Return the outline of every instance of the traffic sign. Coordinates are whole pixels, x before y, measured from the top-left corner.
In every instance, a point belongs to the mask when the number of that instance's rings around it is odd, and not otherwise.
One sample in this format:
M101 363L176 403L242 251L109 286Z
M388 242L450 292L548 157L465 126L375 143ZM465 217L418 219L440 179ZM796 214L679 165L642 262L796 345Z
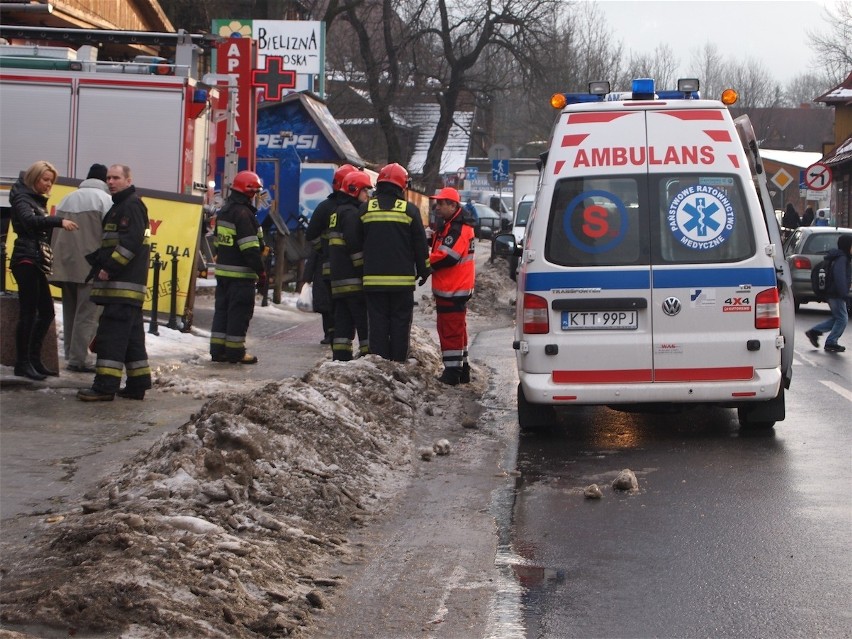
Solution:
M819 191L825 190L832 183L832 171L827 165L818 162L807 168L805 174L805 183L808 189Z
M495 183L503 183L508 182L509 174L509 163L508 159L497 159L492 161L492 181Z
M463 180L466 178L467 172L465 167L460 167L457 171L456 176L459 180Z
M488 156L491 161L495 160L508 159L511 154L509 147L503 144L498 144L490 145L488 152Z
M466 167L466 179L472 181L477 179L478 175L478 167Z
M785 169L781 168L772 176L771 181L783 191L792 182L793 178Z

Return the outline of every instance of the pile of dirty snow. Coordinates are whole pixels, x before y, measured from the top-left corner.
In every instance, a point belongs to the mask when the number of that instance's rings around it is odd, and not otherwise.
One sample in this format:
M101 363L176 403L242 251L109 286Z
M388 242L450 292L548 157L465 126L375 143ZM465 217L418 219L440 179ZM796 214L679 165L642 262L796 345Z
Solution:
M291 378L244 393L219 393L176 432L164 435L152 448L139 454L108 479L77 509L52 517L49 531L35 537L30 554L18 563L9 558L3 581L2 620L14 624L38 624L125 637L298 637L311 622L311 609L323 607L340 578L326 572L333 558L344 558L350 552L347 534L355 526L367 523L407 481L427 427L440 436L443 429L458 428L458 411L441 408L480 396L485 388L479 369L476 383L451 389L435 381L442 367L436 346L424 329L412 329L412 358L404 365L369 355L350 362L323 362L301 379Z

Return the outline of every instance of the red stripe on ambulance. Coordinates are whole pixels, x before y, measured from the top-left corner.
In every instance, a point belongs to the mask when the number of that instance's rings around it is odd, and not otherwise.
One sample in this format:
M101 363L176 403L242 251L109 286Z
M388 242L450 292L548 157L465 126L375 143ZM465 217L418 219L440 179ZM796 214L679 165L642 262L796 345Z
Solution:
M563 136L561 145L564 149L564 147L571 147L578 146L587 138L589 134L587 133L585 134L570 134Z
M724 130L705 130L704 133L713 140L717 142L731 142L731 136L729 132Z
M724 117L721 110L678 110L676 111L661 111L658 113L671 116L681 120L688 121L710 120L717 121L723 121Z
M609 112L611 113L573 113L569 115L567 122L571 124L602 123L607 123L631 114L625 113Z

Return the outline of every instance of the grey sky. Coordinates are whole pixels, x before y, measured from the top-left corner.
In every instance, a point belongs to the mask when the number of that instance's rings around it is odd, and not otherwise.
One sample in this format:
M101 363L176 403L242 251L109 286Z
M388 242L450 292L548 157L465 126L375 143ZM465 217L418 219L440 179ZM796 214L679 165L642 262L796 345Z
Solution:
M658 44L665 42L671 47L684 73L694 51L703 47L707 41L716 43L725 60L755 59L761 62L776 81L783 84L797 75L811 71L816 63L815 54L808 42L808 31L827 31L824 7L832 1L776 0L765 1L705 0L597 0L616 39L622 41L627 49L637 53L652 53Z

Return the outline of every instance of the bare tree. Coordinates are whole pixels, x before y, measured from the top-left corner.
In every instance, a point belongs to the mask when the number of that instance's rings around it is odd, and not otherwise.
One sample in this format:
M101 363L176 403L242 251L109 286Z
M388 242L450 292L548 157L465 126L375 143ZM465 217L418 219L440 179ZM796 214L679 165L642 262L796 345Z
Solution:
M706 98L719 99L723 90L731 86L728 79L727 66L716 44L707 41L702 48L694 51L690 64L689 76L698 78L700 82L700 91L702 96Z
M776 91L770 78L770 74L762 63L752 58L732 63L728 67L727 78L731 85L738 91L739 95L737 106L746 109L779 106L773 103L773 99L777 97L780 99L780 88Z
M784 91L784 106L793 107L797 107L803 104L808 104L809 106L825 108L825 105L812 101L817 97L825 93L827 89L837 83L825 73L821 74L808 73L806 74L801 74L791 79L787 84Z
M529 67L537 65L533 52L538 51L544 40L555 0L463 0L450 4L447 0L436 0L423 15L423 28L417 44L433 52L432 64L429 75L429 83L435 87L434 95L440 107L440 114L423 169L424 188L431 190L440 184L440 165L443 152L460 98L471 86L470 74L483 56L505 52L521 65Z
M831 84L837 84L843 81L852 70L852 2L848 0L838 0L826 5L824 19L828 26L828 30L824 33L808 31L808 36L812 39L818 60L824 65L824 69L832 80Z
M631 78L653 78L658 89L672 89L676 88L677 73L679 62L670 46L666 44L657 45L652 54L631 54L627 67L627 75Z

